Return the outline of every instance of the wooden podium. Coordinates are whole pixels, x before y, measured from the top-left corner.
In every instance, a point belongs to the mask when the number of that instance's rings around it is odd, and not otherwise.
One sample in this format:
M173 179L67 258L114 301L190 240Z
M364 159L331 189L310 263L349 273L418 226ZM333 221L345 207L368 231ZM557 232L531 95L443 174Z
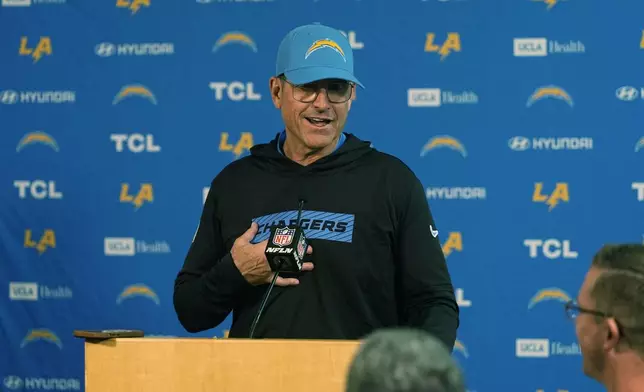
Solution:
M273 392L344 392L346 373L358 346L359 341L313 340L224 339L190 338L114 338L103 340L85 339L85 368L86 392Z

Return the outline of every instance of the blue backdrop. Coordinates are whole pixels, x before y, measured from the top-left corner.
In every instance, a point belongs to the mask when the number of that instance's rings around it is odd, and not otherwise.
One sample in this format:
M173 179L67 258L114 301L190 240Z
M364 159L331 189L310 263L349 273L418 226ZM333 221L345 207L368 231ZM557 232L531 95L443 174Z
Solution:
M359 91L346 130L373 142L374 147L402 158L417 174L427 190L461 306L462 321L454 354L466 372L470 391L601 391L599 385L583 376L573 322L566 319L562 303L576 295L592 256L604 242L642 242L644 213L644 89L644 5L641 1L437 0L367 0L181 1L135 0L87 1L65 0L2 0L0 11L0 278L6 294L0 297L0 376L5 390L83 390L83 342L72 337L72 329L140 328L150 335L185 336L172 307L173 282L197 228L205 193L212 178L228 163L245 155L252 144L270 140L282 127L280 115L272 106L267 88L280 38L296 25L318 21L345 30L355 47L356 73L367 88ZM230 321L197 337L222 337Z

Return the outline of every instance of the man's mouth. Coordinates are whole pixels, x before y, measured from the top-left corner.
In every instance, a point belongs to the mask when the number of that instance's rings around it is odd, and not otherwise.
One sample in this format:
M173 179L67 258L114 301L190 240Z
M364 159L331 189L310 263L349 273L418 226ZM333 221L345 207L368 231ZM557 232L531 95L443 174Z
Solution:
M332 120L328 118L324 117L306 117L306 120L310 123L315 126L324 126L329 124Z

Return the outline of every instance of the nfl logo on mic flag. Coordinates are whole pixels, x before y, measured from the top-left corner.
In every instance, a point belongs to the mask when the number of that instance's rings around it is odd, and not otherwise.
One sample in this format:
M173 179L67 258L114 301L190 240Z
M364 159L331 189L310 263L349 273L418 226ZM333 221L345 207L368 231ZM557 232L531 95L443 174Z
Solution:
M296 230L286 227L284 228L280 228L276 230L275 235L273 239L273 244L281 247L286 246L291 244Z
M271 230L270 240L267 244L265 253L270 266L273 271L279 270L283 272L301 272L304 255L307 248L307 240L301 227L297 226L273 226Z

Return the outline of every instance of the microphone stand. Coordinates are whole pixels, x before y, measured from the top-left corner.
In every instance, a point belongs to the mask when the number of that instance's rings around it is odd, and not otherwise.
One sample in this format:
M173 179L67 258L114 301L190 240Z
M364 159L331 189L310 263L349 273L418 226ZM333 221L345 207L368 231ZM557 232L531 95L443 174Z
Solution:
M254 336L255 330L261 316L263 312L271 292L274 286L283 265L283 261L280 260L278 263L278 267L274 274L274 275L270 284L264 295L258 311L255 317L251 326L249 337L251 340ZM296 221L296 228L299 228L304 200L300 200L300 203L298 209L298 213Z

